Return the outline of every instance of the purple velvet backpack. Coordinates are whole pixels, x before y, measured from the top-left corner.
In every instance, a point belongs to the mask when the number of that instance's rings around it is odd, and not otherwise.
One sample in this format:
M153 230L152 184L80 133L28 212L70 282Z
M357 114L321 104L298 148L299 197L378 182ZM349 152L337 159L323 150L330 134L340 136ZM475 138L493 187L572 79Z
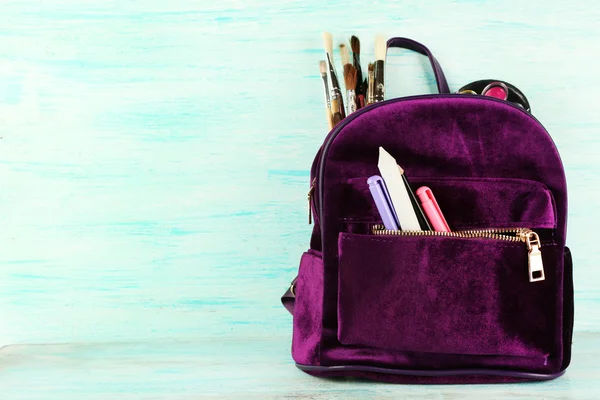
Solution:
M293 315L292 357L299 369L317 376L352 376L391 382L420 383L477 383L551 379L562 375L570 362L573 321L573 292L571 252L566 248L567 192L562 162L550 136L537 119L523 109L507 101L482 96L451 94L441 67L425 46L406 38L390 38L387 46L406 48L428 56L435 73L439 94L392 99L371 105L348 116L327 135L312 164L309 198L315 222L309 250L302 255L298 275L281 301ZM413 190L424 184L432 189L454 234L450 235L397 235L376 231L382 222L369 191L367 178L377 173L378 147L383 146L404 167ZM532 281L529 270L530 244L508 234L522 228L528 228L538 234L545 279Z

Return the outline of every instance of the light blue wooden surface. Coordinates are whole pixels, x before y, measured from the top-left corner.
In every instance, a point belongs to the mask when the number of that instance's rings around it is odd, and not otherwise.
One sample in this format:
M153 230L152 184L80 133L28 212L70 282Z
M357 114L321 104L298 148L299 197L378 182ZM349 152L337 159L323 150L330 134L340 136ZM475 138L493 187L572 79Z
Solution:
M599 71L600 5L587 1L403 1L357 2L273 1L146 1L8 0L0 8L0 346L0 396L7 399L130 398L188 399L201 397L292 398L397 398L403 395L438 398L499 397L595 398L600 389L598 368L600 323L599 250L594 229L599 222L597 181L600 125L594 75ZM354 33L362 38L364 64L371 56L374 33L412 37L427 44L441 62L453 90L474 79L495 77L515 83L529 96L534 112L551 133L561 153L569 182L570 206L568 242L575 261L576 330L574 363L564 378L553 382L529 385L446 387L399 386L313 379L294 369L290 356L291 318L279 304L279 297L295 273L300 254L307 248L310 228L306 223L306 195L310 163L326 132L317 62L322 57L321 30L333 31L336 43ZM432 77L421 57L392 50L388 62L388 95L396 96L433 91Z

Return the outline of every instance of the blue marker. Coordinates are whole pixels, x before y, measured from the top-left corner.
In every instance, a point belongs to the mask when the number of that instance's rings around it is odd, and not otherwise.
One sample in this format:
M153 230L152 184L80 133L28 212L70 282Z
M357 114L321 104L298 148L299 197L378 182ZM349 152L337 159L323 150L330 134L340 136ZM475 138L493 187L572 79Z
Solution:
M368 185L373 198L384 225L387 230L400 230L400 226L396 214L383 178L377 175L373 175L367 181Z

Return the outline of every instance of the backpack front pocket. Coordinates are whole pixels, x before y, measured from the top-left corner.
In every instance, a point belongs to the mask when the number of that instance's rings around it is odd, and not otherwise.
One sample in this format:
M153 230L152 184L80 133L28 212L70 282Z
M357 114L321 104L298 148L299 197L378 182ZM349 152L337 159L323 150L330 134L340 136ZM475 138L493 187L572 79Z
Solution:
M545 280L530 282L528 270L528 247L524 242L504 240L493 237L470 237L390 235L376 235L339 233L338 340L345 345L358 345L399 351L483 355L502 355L546 358L553 347L556 265L560 263L557 245L544 244L541 249L541 257L545 270Z
M518 179L483 177L451 177L431 178L411 177L410 181L413 191L424 185L431 188L442 210L448 223L453 230L466 229L478 229L496 227L533 227L553 230L556 226L556 212L552 194L545 185L537 181ZM373 201L367 182L368 176L348 179L341 187L342 194L339 206L342 211L342 222L380 223L381 219Z

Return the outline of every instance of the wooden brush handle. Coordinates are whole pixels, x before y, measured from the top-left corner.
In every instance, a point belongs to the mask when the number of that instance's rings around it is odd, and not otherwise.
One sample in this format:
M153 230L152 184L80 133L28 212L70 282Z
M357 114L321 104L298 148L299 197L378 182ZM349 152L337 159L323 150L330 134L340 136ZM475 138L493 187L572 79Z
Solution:
M344 117L343 117L341 113L337 112L333 114L333 123L334 127L341 122Z
M341 93L337 90L333 90L331 94L331 110L334 117L336 113L339 113L343 119L346 115L345 112L342 98ZM335 125L335 118L334 120L334 127Z
M334 126L333 123L333 116L330 108L326 108L326 116L328 124L328 127L330 131Z

